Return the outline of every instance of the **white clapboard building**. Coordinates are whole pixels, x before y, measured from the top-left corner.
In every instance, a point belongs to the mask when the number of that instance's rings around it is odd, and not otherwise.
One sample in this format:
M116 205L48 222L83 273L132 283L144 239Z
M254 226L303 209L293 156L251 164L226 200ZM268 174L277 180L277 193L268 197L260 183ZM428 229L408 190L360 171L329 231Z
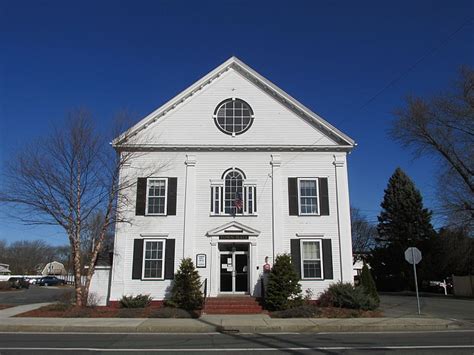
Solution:
M290 253L296 270L300 276L303 290L311 289L315 297L330 284L341 280L349 282L353 280L347 163L347 156L356 144L353 140L235 57L234 56L135 125L113 142L115 150L140 152L121 171L122 178L136 176L136 182L126 193L134 206L123 214L128 223L117 224L111 279L107 294L110 301L118 301L123 295L150 294L154 300L163 300L169 291L173 276L183 258L190 257L196 264L208 297L230 294L260 295L260 282L266 262L271 266L277 254ZM106 281L92 291L105 288Z

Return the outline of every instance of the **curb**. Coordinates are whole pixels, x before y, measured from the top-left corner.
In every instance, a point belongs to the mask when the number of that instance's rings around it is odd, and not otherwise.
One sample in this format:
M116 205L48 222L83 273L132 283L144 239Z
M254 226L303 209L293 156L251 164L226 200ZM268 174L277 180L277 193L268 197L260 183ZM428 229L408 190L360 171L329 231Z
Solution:
M382 322L364 323L346 322L339 320L325 320L320 324L313 320L301 319L301 322L295 322L295 318L289 322L279 320L276 324L260 325L244 324L234 325L230 324L224 325L204 323L197 321L182 320L178 322L168 323L162 321L157 324L152 324L142 319L134 319L139 324L129 325L91 324L21 324L0 324L0 332L51 332L100 333L209 333L213 332L228 333L252 333L289 332L306 333L329 332L362 332L407 331L436 331L460 329L467 329L462 323L432 318L432 322L425 320L419 324L398 319L394 322ZM74 323L75 319L71 318L68 323Z

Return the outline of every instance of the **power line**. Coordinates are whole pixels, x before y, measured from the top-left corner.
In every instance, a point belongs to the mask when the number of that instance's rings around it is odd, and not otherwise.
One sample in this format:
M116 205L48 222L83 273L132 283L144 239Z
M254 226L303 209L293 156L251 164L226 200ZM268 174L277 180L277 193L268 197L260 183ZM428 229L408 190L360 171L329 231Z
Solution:
M421 62L431 55L444 46L458 33L462 30L465 26L474 21L473 17L462 24L454 31L450 35L440 42L440 44L432 48L422 56L409 67L398 75L398 76L393 79L367 101L358 109L361 110L367 106L371 103L387 89L391 87L405 76L415 69Z

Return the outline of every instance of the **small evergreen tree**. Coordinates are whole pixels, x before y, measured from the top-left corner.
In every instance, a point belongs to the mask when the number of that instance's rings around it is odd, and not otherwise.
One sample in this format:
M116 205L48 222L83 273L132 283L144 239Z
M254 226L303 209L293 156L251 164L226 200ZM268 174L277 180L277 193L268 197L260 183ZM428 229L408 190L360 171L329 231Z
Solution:
M380 302L380 299L378 294L374 280L368 267L367 264L364 263L360 277L360 286L363 287L364 291L377 302L377 306Z
M301 293L302 293L301 286L299 282L299 278L291 262L291 256L288 254L283 254L277 256L268 278L265 301L266 303L266 307L271 311L277 311L284 310L301 305L303 301Z
M201 291L201 285L199 273L195 268L194 264L191 258L186 258L181 261L179 269L175 274L171 292L171 296L168 304L190 311L194 310L201 309L203 304L203 295Z
M381 206L382 210L378 218L378 236L376 240L377 248L384 253L373 252L373 258L369 261L376 277L377 281L384 279L385 275L389 275L400 284L400 288L407 288L411 284L412 274L410 266L404 259L404 251L411 246L415 246L425 252L428 250L435 234L431 221L431 212L423 206L422 196L411 180L401 169L397 168L389 180ZM377 259L377 255L386 257Z

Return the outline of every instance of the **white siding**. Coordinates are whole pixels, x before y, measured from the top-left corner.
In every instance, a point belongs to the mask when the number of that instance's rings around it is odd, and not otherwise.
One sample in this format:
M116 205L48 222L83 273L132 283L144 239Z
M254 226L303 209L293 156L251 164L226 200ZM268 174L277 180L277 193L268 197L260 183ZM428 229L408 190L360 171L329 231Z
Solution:
M177 204L177 216L136 216L132 205L128 216L132 224L122 224L117 228L112 295L111 300L119 299L123 294L149 293L156 299L163 299L170 281L150 281L132 280L133 238L140 238L140 234L167 234L169 238L176 239L176 268L182 256L190 256L195 260L195 254L203 253L207 255L207 269L199 269L201 276L210 280L210 238L206 236L206 232L234 220L262 232L258 235L256 263L250 266L255 270L258 265L260 274L266 255L273 263L272 224L272 184L270 159L273 152L193 152L196 158L196 188L194 196L189 196L189 200L194 202L194 225L192 229L193 255L184 255L183 248L185 177L186 167L184 163L186 159L186 153L151 152L137 158L129 169L134 170L138 167L158 165L160 161L170 161L167 169L159 172L153 176L174 176L178 177ZM334 282L341 278L339 244L334 157L332 153L302 152L279 152L281 159L281 183L274 188L281 190L281 203L283 232L281 244L283 250L276 250L276 254L290 251L290 238L297 238L297 234L316 234L332 240ZM257 180L257 216L210 216L210 179L220 179L223 172L230 167L236 167L242 170L249 179ZM288 177L328 177L330 216L289 216L288 205ZM325 289L332 281L302 281L303 289L311 288L315 294ZM131 202L135 200L136 191L130 191ZM345 242L351 238L345 236Z
M281 145L336 145L333 141L257 87L232 69L197 94L183 103L179 105L139 134L145 143L189 145L210 145L233 145L242 146L258 144ZM255 117L252 127L245 133L234 137L224 134L216 127L212 116L217 105L222 101L233 97L243 99L252 107Z

